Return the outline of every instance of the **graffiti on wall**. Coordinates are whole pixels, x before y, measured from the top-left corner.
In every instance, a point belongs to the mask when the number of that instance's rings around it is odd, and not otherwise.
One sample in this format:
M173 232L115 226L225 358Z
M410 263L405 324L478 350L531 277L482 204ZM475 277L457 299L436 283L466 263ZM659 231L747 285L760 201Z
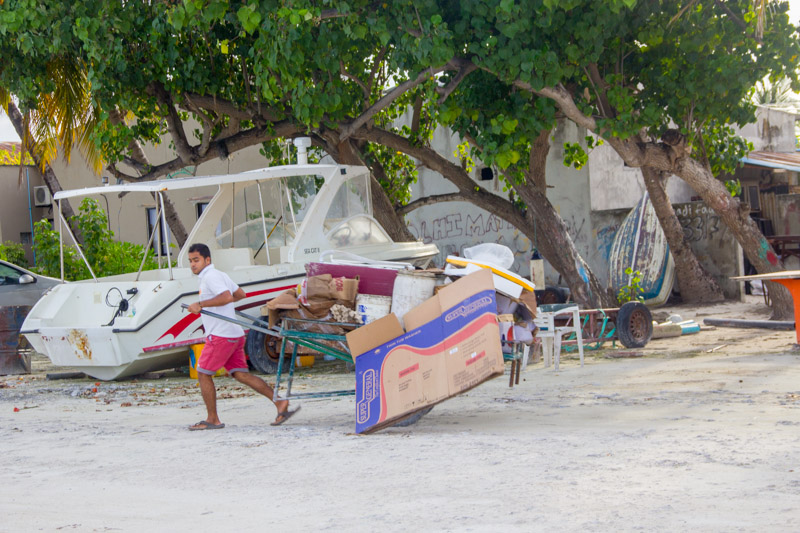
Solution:
M689 243L695 243L714 239L723 228L720 218L711 208L701 204L686 204L676 208L676 214L683 228L684 235Z
M432 243L438 246L440 253L433 261L441 267L448 255L464 256L464 249L486 242L494 242L507 246L514 252L515 258L512 270L521 275L529 275L529 261L532 250L531 243L524 234L508 222L494 215L483 212L471 211L443 214L441 209L437 209L434 217L433 210L421 210L413 217L409 217L408 228L414 237L426 243Z

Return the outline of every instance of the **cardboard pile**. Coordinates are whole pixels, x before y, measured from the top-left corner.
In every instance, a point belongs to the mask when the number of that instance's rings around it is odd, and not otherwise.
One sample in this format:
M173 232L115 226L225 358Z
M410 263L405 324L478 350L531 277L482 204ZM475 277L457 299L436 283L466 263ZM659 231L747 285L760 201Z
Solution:
M495 376L502 375L504 366L492 273L487 270L480 270L440 289L435 295L407 313L404 318L407 330L403 330L397 318L391 314L347 334L347 342L356 365L356 432L361 433L371 432L395 423L419 410L461 393Z

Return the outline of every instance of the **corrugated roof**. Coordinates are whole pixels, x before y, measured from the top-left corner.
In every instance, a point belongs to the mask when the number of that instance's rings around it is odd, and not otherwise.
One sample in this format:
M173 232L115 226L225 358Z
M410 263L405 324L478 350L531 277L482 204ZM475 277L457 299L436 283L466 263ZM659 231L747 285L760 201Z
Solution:
M763 151L754 151L749 153L747 157L742 158L741 161L748 165L777 169L783 169L796 172L800 172L800 153L773 152Z
M26 165L31 166L35 164L29 155L26 152L22 158L22 152L21 143L15 142L0 142L0 166L15 166Z

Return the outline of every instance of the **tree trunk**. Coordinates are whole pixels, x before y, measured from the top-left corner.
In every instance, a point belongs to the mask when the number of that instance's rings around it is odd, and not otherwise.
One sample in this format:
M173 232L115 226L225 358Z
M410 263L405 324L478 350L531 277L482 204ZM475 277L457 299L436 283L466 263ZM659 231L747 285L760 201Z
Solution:
M32 143L26 138L25 131L24 119L21 113L13 101L9 99L8 108L8 115L18 135L24 142L23 150L28 152L36 165L41 169L43 168L43 177L44 181L52 195L59 191L63 190L57 177L51 166L46 163L42 166L42 160L40 155L32 150ZM73 234L80 244L82 242L82 238L76 224L72 220L75 214L73 208L67 199L61 201L62 213L64 217L68 222ZM55 222L56 228L58 223Z
M166 194L164 194L164 209L167 223L175 239L179 249L183 247L188 238L188 234L173 204ZM151 166L140 144L135 140L131 140L128 146L128 150L132 159L143 165ZM109 116L112 123L116 125L123 122L123 117L121 112L115 108L109 112ZM153 198L157 201L157 195L153 193Z
M686 303L710 303L724 300L724 293L714 278L710 276L697 259L685 237L682 227L675 213L666 190L665 178L669 175L655 170L644 165L641 169L650 199L666 238L675 262L676 274L682 300Z
M531 221L530 226L536 228L535 234L529 237L545 258L563 277L570 289L573 300L585 308L616 307L617 301L605 288L582 258L568 232L567 226L546 196L546 162L550 147L549 138L551 130L545 130L532 142L526 183L520 184L513 184L513 188L528 207L528 214Z

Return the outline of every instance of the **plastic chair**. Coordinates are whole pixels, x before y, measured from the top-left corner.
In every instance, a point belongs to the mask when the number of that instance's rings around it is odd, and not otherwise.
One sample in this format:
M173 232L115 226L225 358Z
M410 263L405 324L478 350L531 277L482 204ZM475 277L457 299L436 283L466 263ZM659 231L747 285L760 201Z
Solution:
M572 304L554 304L550 305L544 305L537 308L537 315L534 320L539 331L536 335L542 339L542 350L545 368L555 361L555 371L559 370L561 348L563 335L572 333L576 336L581 366L584 367L584 353L579 308ZM568 315L569 319L565 325L555 326L556 319Z

